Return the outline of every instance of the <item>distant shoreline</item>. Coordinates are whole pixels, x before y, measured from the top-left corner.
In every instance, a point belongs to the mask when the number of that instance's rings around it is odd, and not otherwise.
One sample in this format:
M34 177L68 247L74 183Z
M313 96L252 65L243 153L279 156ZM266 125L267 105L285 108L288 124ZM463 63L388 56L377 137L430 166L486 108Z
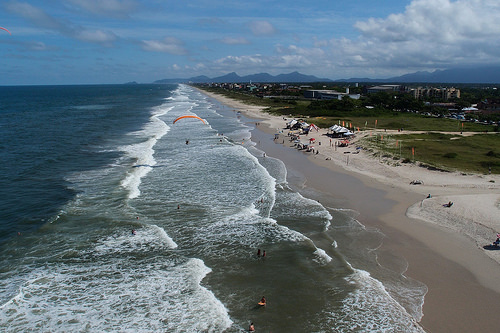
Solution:
M311 136L322 142L318 155L309 154L308 159L317 165L340 172L345 172L360 179L366 186L385 192L384 206L389 207L379 216L372 216L378 209L366 204L371 201L358 192L346 194L354 208L361 213L361 222L379 228L387 237L382 247L404 257L409 263L407 275L426 284L430 290L426 296L421 324L431 332L480 331L495 329L498 325L495 311L490 305L497 301L500 296L500 251L484 251L481 246L492 242L496 232L500 231L500 222L497 218L500 214L500 175L466 175L427 170L413 165L393 167L381 163L362 151L354 155L352 148L336 149L325 135L325 129L300 139L308 140ZM204 94L240 111L250 118L259 119L259 123L267 126L257 126L255 136L262 140L270 139L284 127L285 119L262 112L262 107L249 105L215 94L200 90ZM308 185L323 191L329 191L324 180L304 171ZM424 179L423 185L408 185L412 179ZM285 136L281 136L278 143L292 146ZM454 205L448 209L440 204L454 200ZM432 193L432 198L425 199L428 193ZM466 320L472 317L477 318L472 322Z

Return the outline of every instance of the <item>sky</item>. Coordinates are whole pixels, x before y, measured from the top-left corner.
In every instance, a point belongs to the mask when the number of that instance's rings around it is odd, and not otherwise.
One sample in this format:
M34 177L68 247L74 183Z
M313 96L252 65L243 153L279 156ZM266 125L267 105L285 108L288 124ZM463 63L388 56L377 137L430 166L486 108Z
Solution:
M187 78L203 75L214 78L234 71L241 76L258 73L283 74L294 72L335 80L354 77L367 78L386 78L419 71L431 71L456 67L500 64L500 0L357 0L353 1L325 0L308 1L302 0L281 1L267 0L198 0L194 1L150 0L48 0L29 1L2 0L0 4L0 26L11 31L0 30L0 85L93 84L109 84L131 82L148 83L167 78Z

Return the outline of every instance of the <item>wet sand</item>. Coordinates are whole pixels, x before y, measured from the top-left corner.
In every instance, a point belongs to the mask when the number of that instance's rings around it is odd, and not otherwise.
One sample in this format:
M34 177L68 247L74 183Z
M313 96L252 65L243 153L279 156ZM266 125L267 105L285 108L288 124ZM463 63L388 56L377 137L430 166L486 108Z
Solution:
M333 193L341 206L354 209L360 213L357 218L362 224L379 229L385 236L382 246L377 251L379 265L390 265L393 256L399 256L408 262L408 268L404 275L426 284L428 290L423 308L423 317L420 323L427 332L471 332L494 331L498 330L498 300L500 296L500 265L485 253L471 237L455 231L444 224L430 223L419 218L411 218L407 216L408 208L423 202L423 193L430 188L410 188L400 183L396 184L400 179L394 178L394 183L383 181L367 174L349 171L330 160L326 160L324 154L314 155L296 150L290 142L284 137L274 141L274 135L285 122L275 118L274 124L256 120L259 124L253 132L252 140L269 156L276 157L285 163L289 172L289 177L300 174L305 180L302 190L306 191L310 189L325 194L325 199ZM258 108L242 105L236 102L210 94L222 103L240 110L250 117L261 116L261 119L269 119L268 115L258 113ZM448 188L443 189L443 195L460 195L467 192L468 186L461 191L452 191ZM487 186L477 191L481 195L485 193L499 193L496 187L491 188Z

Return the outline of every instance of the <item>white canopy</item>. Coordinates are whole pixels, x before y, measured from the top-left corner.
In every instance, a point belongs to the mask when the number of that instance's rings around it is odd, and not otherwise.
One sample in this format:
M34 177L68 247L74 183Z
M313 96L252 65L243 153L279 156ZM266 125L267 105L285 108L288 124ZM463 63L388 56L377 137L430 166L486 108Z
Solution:
M331 127L330 126L329 130L335 133L346 133L350 132L347 128L337 125L335 125Z

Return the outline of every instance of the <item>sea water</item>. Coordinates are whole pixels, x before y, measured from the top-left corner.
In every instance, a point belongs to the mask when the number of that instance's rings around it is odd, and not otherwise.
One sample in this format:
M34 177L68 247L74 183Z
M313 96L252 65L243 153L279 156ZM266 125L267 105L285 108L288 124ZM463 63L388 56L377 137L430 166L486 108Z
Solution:
M78 332L116 331L123 332L238 332L246 330L252 321L260 332L420 332L419 322L426 286L403 276L402 271L382 269L373 253L383 237L377 230L369 230L357 221L355 212L339 207L327 207L301 194L290 185L286 167L280 160L267 156L251 138L253 123L234 110L185 85L105 85L90 86L0 87L0 192L0 327L1 331ZM262 295L268 299L267 307L256 306ZM203 119L189 118L173 121L182 115L195 115ZM267 257L257 257L257 249L266 250ZM354 246L362 241L366 246Z

